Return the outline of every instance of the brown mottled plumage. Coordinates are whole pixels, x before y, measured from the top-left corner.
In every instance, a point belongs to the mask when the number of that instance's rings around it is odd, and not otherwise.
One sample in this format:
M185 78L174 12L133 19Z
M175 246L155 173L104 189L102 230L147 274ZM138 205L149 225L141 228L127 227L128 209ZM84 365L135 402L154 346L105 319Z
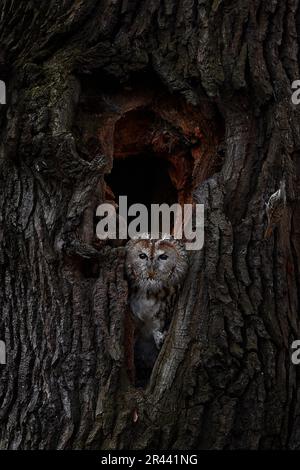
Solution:
M276 192L272 194L266 206L266 212L267 216L268 224L266 229L264 238L268 238L271 236L275 226L279 224L283 216L286 205L286 197L285 182L281 180L280 187Z
M147 237L129 241L127 246L126 269L130 290L129 304L139 332L139 336L146 340L153 339L158 350L161 346L165 338L167 325L171 318L177 292L183 281L187 271L188 265L188 257L184 246L181 242L170 237L169 238L153 239Z

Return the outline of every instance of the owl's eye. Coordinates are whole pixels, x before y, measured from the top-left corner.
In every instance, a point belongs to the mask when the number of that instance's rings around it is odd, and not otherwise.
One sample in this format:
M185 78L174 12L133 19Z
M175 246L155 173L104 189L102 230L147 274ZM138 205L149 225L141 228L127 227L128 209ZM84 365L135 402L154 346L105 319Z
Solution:
M147 259L147 255L145 253L141 253L140 255L139 253L139 258L142 259Z
M161 254L159 257L159 259L164 260L168 259L168 255L164 254Z

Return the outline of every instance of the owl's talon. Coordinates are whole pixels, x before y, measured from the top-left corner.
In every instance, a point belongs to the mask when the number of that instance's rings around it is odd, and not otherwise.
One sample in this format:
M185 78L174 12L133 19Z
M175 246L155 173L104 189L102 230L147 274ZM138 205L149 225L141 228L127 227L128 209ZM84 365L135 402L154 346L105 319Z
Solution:
M160 349L161 349L163 343L165 339L167 333L166 331L164 332L157 331L153 333L154 340L157 348Z

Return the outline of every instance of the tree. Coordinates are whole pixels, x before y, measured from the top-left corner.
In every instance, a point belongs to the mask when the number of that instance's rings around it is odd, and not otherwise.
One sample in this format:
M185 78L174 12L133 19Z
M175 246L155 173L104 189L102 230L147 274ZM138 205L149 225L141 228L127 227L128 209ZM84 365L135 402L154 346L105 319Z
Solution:
M205 0L143 1L34 2L2 0L0 31L0 78L7 83L7 106L0 106L1 150L0 203L0 336L7 346L7 365L0 368L0 448L5 449L123 449L136 448L175 449L300 448L300 411L299 370L290 360L292 340L299 338L300 263L299 158L300 133L299 108L291 103L291 82L299 77L299 12L296 0L266 2L259 0L226 2ZM110 196L104 177L113 168L114 150L124 156L127 136L134 148L143 141L142 123L149 129L155 115L151 144L159 156L166 154L164 132L171 147L173 175L171 180L182 200L194 199L205 204L205 249L193 253L189 273L175 311L168 338L156 362L148 388L141 390L130 384L124 363L125 317L128 290L124 274L124 247L96 242L94 234L94 208ZM281 222L268 240L263 238L266 227L265 204L284 178L287 190L287 206Z

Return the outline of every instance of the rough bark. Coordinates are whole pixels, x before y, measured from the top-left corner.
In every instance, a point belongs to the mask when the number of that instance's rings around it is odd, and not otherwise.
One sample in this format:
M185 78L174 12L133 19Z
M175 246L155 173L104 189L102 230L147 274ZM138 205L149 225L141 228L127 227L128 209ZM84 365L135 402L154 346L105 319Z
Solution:
M299 109L291 103L291 82L299 77L299 0L232 0L146 0L61 1L36 2L2 0L0 7L0 79L6 78L9 105L0 108L0 337L6 341L8 366L0 368L0 449L76 449L137 448L174 449L300 448L300 403L299 370L290 361L292 340L299 338L300 263L299 156L300 146ZM113 126L103 126L95 146L78 133L84 115L85 97L93 80L100 96L108 81L119 90L127 87L132 100L136 99L134 83L155 75L157 84L177 102L204 115L200 125L204 135L203 159L196 160L191 188L195 200L206 205L205 249L193 254L190 268L167 339L155 365L149 387L141 392L130 384L124 363L124 319L127 302L127 285L124 275L124 248L94 243L93 208L106 198L104 176L113 167ZM264 203L277 188L283 175L287 180L288 205L282 222L268 241L263 239L266 223ZM210 158L217 158L217 145L224 131L218 119L225 124L222 163L209 166ZM112 121L119 110L107 100L105 111L97 110L100 121L109 108ZM188 125L183 134L192 132Z

